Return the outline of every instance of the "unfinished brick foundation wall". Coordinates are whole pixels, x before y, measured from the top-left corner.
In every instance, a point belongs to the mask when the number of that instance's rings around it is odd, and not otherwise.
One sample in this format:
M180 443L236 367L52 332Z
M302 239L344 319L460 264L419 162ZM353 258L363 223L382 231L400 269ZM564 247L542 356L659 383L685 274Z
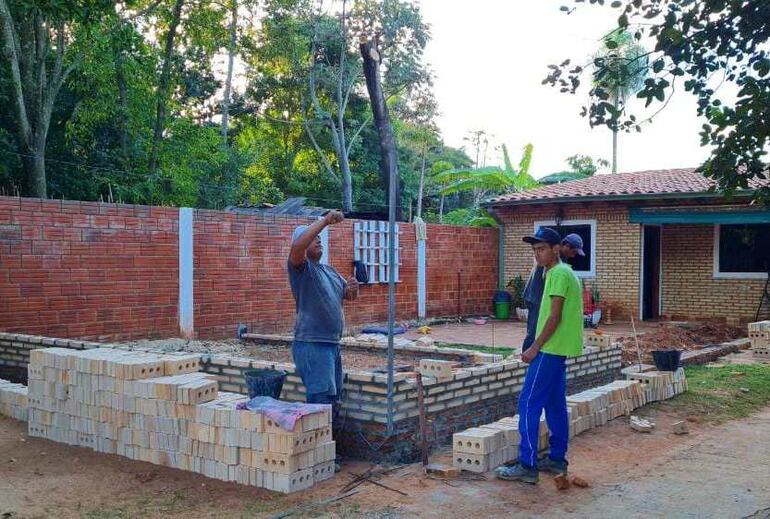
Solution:
M699 225L667 225L663 227L662 240L663 253L662 272L662 285L663 313L676 320L685 319L709 319L729 317L729 321L748 321L754 319L766 280L754 279L719 279L714 277L714 253L713 249L714 231L713 226Z
M344 431L337 436L338 452L348 456L365 459L403 462L416 460L419 455L417 385L404 374L397 374L394 386L394 433L387 434L387 379L386 375L350 370L346 374L344 386L345 392L340 421ZM432 422L430 434L433 442L440 444L448 442L454 432L514 414L526 371L526 365L517 361L505 361L456 371L450 380L440 381L426 378L424 401L428 418ZM215 376L222 391L247 394L243 373L247 369L270 367L289 371L281 396L283 400L304 401L304 388L292 365L226 355L202 355L201 370ZM568 393L573 393L620 378L621 352L619 347L598 350L588 347L584 355L568 360ZM104 346L99 343L4 333L0 333L0 368L14 368L18 374L25 373L30 351L37 348L54 346L67 348L86 349ZM135 351L154 351L148 348L135 347Z
M0 331L106 341L179 336L179 209L172 208L0 197ZM194 331L198 338L234 337L238 324L246 324L252 332L270 333L289 332L293 326L294 309L285 269L293 227L311 220L289 217L239 215L219 211L195 210L193 220ZM491 298L497 286L498 230L428 225L426 284L428 318L491 312ZM397 319L417 318L417 249L413 225L400 224L401 263L397 297ZM347 325L351 326L387 320L387 285L365 285L356 304L346 304ZM332 265L344 275L352 274L354 221L347 221L330 229L328 254Z

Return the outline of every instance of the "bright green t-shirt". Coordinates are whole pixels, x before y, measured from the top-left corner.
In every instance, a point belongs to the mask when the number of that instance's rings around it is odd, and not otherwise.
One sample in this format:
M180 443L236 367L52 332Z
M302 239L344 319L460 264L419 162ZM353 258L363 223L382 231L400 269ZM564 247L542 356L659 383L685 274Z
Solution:
M564 298L561 321L553 334L541 349L542 352L569 357L582 355L583 333L583 305L580 282L575 274L568 264L561 262L546 272L546 279L538 318L537 335L538 337L541 333L551 312L552 302L552 296L559 296Z

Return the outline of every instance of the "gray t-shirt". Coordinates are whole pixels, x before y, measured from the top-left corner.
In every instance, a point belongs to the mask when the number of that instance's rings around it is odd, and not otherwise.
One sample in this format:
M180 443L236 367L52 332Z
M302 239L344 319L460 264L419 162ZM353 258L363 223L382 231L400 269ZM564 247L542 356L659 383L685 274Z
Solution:
M307 260L301 267L294 267L289 261L287 266L290 285L295 300L296 312L296 319L294 335L296 341L339 343L344 327L343 298L346 282L335 269L330 266Z

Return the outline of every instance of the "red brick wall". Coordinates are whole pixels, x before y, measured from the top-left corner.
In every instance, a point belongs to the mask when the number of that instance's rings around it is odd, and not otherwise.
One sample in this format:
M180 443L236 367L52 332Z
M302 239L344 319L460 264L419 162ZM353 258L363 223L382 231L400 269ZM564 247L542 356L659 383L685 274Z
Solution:
M178 336L178 208L168 208L0 197L0 331L101 340L116 340ZM194 327L198 337L233 337L238 323L246 324L252 332L290 332L294 318L294 309L285 269L291 232L296 225L309 221L295 218L246 216L198 209L194 216ZM497 279L497 230L431 225L428 230L427 261L427 315L433 317L456 315L458 299L457 272L461 269L460 308L463 314L489 313ZM417 317L417 251L413 225L402 224L400 282L397 287L397 319L412 319ZM346 304L347 325L352 326L387 320L387 285L380 284L363 286L358 301ZM353 247L353 221L347 221L330 229L329 250L332 265L347 277L352 273Z
M0 331L19 332L59 337L78 337L96 339L123 339L141 337L174 335L177 331L178 267L177 209L81 202L0 197Z
M250 331L269 333L290 331L294 320L294 305L287 279L286 266L289 250L289 238L294 227L309 221L295 218L256 217L198 210L195 215L194 255L195 259L195 331L201 337L234 336L237 323L247 324ZM428 231L426 270L427 274L427 316L432 317L457 315L457 270L462 269L461 310L463 314L490 313L492 295L497 285L497 230L430 225ZM401 263L396 293L396 315L399 320L417 318L417 247L413 225L401 223L400 228ZM345 303L346 326L353 327L369 323L381 323L387 320L387 284L362 285L357 301ZM345 277L353 275L353 220L330 227L328 254L332 265Z

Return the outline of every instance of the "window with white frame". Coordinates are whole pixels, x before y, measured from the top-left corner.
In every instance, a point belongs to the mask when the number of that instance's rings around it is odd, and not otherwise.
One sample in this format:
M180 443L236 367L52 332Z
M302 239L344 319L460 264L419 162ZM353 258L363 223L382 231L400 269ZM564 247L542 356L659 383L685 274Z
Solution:
M554 220L548 221L537 221L534 225L534 232L540 227L548 227L557 231L562 238L569 234L575 233L579 235L583 240L585 256L579 256L567 261L572 267L577 276L583 278L590 278L595 277L596 253L596 220L562 220L559 224Z
M370 284L388 282L389 270L391 266L389 260L389 243L390 235L388 222L380 221L364 221L354 223L354 260L360 261L366 265ZM400 250L399 237L399 225L395 224L395 254L394 269L395 281L399 281Z
M728 225L716 225L714 235L714 276L728 278L765 278L770 268L770 224L732 224Z

